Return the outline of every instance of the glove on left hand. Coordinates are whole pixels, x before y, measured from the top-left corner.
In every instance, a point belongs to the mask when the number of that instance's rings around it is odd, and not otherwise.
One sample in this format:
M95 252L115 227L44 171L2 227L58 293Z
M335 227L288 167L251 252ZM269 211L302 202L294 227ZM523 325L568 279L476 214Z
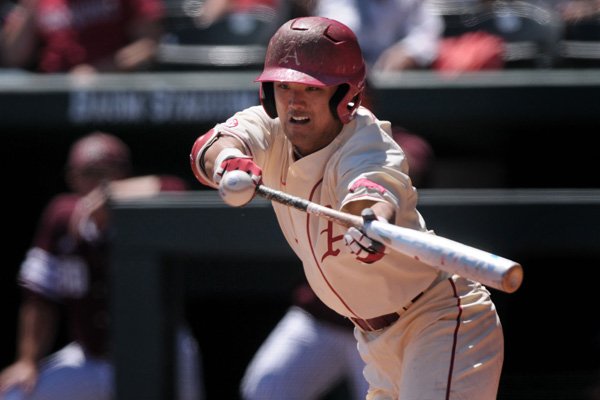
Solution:
M370 264L381 259L385 254L385 245L368 237L367 235L357 228L350 227L344 235L345 244L349 247L351 252L355 254L357 259L365 263ZM371 208L365 208L361 213L364 223L370 222L378 219Z
M221 152L215 161L215 166L216 168L213 176L213 180L217 185L226 173L231 171L240 170L249 174L256 186L262 183L262 169L256 164L251 156L247 156L237 149L231 149L227 148Z

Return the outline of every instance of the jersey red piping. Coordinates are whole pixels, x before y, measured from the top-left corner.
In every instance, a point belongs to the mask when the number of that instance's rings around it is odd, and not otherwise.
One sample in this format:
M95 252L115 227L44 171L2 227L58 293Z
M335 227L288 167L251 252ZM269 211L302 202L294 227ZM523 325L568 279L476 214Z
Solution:
M306 229L308 240L310 246L311 252L313 259L319 270L323 279L332 292L334 293L339 300L348 310L354 317L359 318L359 317L352 309L342 298L329 282L324 273L320 263L319 263L315 253L315 249L313 248L310 233L310 220L311 214L306 213ZM321 178L315 185L311 191L309 198L310 201L313 201L313 196L318 186L323 182Z
M452 279L448 279L452 287L454 295L457 301L458 314L456 320L456 325L453 338L453 342L448 376L446 394L445 398L446 400L450 399L451 385L456 352L457 343L458 339L458 332L460 325L460 321L462 313L462 309L460 297L458 295L455 283Z

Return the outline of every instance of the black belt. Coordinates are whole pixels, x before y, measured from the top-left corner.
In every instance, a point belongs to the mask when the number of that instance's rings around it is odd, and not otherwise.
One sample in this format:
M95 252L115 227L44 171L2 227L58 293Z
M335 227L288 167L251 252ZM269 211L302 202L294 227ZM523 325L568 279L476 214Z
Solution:
M392 313L368 319L361 319L353 317L350 318L358 327L364 331L368 331L368 332L381 330L391 325L395 322L400 318L400 315L397 311ZM424 292L421 292L410 301L410 303L402 308L402 312L407 310L416 300L424 294Z
M398 320L401 316L396 312L388 314L368 319L362 319L351 317L351 320L364 331L377 331L385 328L389 326Z

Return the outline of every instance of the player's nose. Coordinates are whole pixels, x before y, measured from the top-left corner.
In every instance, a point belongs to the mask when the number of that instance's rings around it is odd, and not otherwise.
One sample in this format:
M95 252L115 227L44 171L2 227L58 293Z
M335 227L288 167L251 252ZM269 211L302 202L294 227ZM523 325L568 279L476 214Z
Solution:
M293 88L290 92L289 101L289 105L292 106L305 106L306 104L306 94L304 90L294 89Z

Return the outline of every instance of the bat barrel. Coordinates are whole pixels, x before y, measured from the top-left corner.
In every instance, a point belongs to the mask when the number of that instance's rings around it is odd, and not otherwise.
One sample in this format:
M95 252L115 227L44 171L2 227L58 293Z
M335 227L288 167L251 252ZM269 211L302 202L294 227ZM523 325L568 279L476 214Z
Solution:
M383 243L395 250L405 254L433 267L474 280L490 287L509 293L516 291L521 285L523 277L523 271L521 265L513 261L485 251L439 236L378 221L372 221L365 225L366 234L370 237Z

